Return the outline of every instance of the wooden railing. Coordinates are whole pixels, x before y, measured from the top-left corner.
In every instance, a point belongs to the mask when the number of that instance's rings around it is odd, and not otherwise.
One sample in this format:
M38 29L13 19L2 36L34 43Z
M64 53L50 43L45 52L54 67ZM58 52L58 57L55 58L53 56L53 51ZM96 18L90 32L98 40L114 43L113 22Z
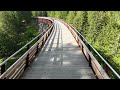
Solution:
M0 62L1 72L0 79L16 79L20 78L20 77L26 68L27 68L37 55L38 52L41 51L42 48L47 39L51 33L53 29L54 24L53 20L51 24L47 29L46 32L43 32L37 36L32 40L16 52L4 61L1 64ZM120 79L120 75L116 72L106 60L99 54L85 38L71 25L67 24L65 21L61 20L59 20L67 26L70 31L77 42L82 51L86 58L89 63L89 65L93 70L98 79L110 79L111 77L110 78L111 73L115 75L116 77L116 78ZM17 59L10 67L6 69L6 63L9 61L24 49L27 49L24 54ZM104 64L105 67L103 67L102 68L101 63L100 64L101 60L103 65ZM98 59L98 58L95 57L96 54L100 59L100 61L100 63ZM30 44L35 43L32 45Z
M30 64L34 59L39 51L41 50L44 44L51 33L53 29L54 23L55 22L51 23L51 25L47 28L46 32L43 32L37 36L32 40L16 52L4 61L1 63L0 62L1 72L0 79L16 79L20 78L20 77L24 71ZM11 60L11 58L15 57L18 53L20 53L23 49L27 49L27 51L14 62L16 63L13 63L7 70L6 67L6 63ZM32 43L35 42L34 45L33 44L30 48L30 44ZM36 39L36 43L35 41Z
M79 34L81 33L77 31L73 26L66 23L65 21L61 20L60 21L66 26L67 26L70 31L77 42L82 51L86 58L89 63L89 65L93 70L98 79L105 79L116 78L120 79L120 75L116 72L108 62L96 51L98 50L95 50L89 42L84 38L82 34ZM97 59L95 56L95 55L98 57ZM104 67L101 66L104 64ZM98 59L99 57L99 61Z

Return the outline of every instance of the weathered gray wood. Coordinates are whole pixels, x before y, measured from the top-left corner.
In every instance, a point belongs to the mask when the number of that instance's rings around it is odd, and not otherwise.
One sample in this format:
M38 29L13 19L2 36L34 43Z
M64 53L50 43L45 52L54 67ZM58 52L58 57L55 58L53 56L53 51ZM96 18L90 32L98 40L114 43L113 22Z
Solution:
M69 30L68 29L65 25L58 21L55 21L55 24L54 31L50 36L38 56L35 60L25 71L21 77L21 79L95 79L95 77L88 63L79 47L76 41Z
M25 64L23 64L21 68L19 70L15 75L13 78L14 79L19 79L20 77L23 73L25 69Z
M110 79L106 72L104 70L95 58L91 53L89 53L92 60L91 59L92 67L94 70L96 74L99 79Z
M19 68L20 64L24 62L27 54L27 52L19 58L16 62L3 73L0 77L0 79L8 78L14 73L17 68Z
M13 77L13 79L18 76L18 75L21 71L22 70L26 68L24 68L25 66L25 61L22 63L21 64L12 74L12 75L9 76L9 79L12 79Z
M89 59L89 55L92 60L91 61L91 63L93 65L91 65L96 75L99 79L110 79L110 78L101 66L96 59L89 50L84 43L78 36L74 30L70 27L69 28L70 32L72 33L76 41L77 41L78 38L79 40L82 45L80 46L83 46L83 52L86 58ZM64 23L64 22L63 21L63 23ZM78 43L79 45L79 42Z
M27 46L27 48L30 50L26 51L24 55L23 55L12 65L5 71L1 74L3 75L0 75L0 79L12 79L19 78L24 70L26 65L26 58L29 58L27 59L28 61L28 65L31 61L32 63L33 58L35 57L36 53L37 52L40 47L41 49L41 45L45 43L42 42L45 42L47 40L48 34L49 33L52 31L53 23L53 19L50 19L50 17L48 21L47 19L49 18L45 18L43 16L43 20L44 19L49 23L49 26L46 30L46 32L43 32L44 34L39 40L40 35L43 35L41 34L40 34L37 36L32 40L16 52L8 58L3 62L0 64L1 67L0 67L0 71L1 73L1 68L4 64L8 61L18 53L24 48ZM29 49L29 44L35 40L37 37L39 39L33 46Z

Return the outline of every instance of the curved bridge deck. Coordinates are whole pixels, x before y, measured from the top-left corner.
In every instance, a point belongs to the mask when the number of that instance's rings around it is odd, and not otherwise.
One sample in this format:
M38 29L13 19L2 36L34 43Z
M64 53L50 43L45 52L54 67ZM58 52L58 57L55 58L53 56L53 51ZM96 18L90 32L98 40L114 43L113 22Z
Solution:
M54 29L50 36L46 42L42 50L39 54L37 58L35 60L25 71L21 77L21 79L95 79L95 76L91 68L90 68L88 63L74 38L71 33L65 25L60 22L56 20L54 22L55 24L53 29Z

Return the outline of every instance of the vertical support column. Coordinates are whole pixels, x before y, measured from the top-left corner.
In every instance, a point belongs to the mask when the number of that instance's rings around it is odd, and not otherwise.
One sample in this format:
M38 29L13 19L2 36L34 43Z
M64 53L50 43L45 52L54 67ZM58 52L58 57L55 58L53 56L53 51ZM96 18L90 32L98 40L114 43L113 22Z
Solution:
M44 38L43 36L42 43L42 48L44 44Z
M35 55L36 53L36 56L39 51L39 42L37 45L37 49Z
M29 54L28 52L26 59L26 69L28 67L29 63ZM29 50L30 46L31 45L27 45L27 50Z
M89 65L91 68L91 58L89 54ZM90 46L88 43L88 47L89 51L91 51Z
M38 36L37 40L41 39L40 38L40 36Z
M27 50L29 50L30 45L27 45Z
M29 63L29 52L26 58L26 69L28 67Z
M106 64L105 66L105 70L108 75L109 77L110 75L110 70L108 66Z
M92 67L91 62L91 58L89 54L89 67Z
M78 37L78 45L80 48L80 41Z
M39 41L36 48L37 48L35 55L36 54L39 52ZM39 36L37 40L41 39L40 38Z
M5 71L5 65L4 63L1 67L1 73L2 75Z
M80 35L78 33L78 35L80 39L78 39L79 43L78 43L80 48L82 48L81 44L82 46Z

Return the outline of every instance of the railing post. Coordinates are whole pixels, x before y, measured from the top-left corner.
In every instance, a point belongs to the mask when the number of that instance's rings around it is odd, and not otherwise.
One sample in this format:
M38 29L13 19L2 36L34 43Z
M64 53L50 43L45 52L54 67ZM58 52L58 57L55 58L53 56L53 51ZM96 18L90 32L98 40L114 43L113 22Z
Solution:
M5 71L5 65L4 63L1 67L1 73L2 75Z
M91 68L91 58L89 54L89 65ZM88 43L88 47L89 51L91 51L90 46Z
M48 37L47 33L46 32L46 36L45 43Z
M37 48L35 55L36 54L39 52L39 41L36 48ZM40 38L41 37L38 37L38 41Z
M39 51L39 44L38 42L37 46L36 55Z
M89 54L89 67L91 67L91 58Z
M48 37L50 35L51 31L51 29L48 33Z
M29 54L28 52L26 59L26 69L28 67L29 59ZM27 45L27 50L29 50L30 46L31 45Z
M84 53L83 46L82 44L81 48L83 53Z
M109 77L110 73L110 70L108 66L106 64L105 66L105 70Z
M83 38L80 34L79 36L82 41L83 41Z
M28 67L29 63L29 54L28 52L26 59L26 69Z
M29 50L30 46L31 45L27 45L27 50Z
M41 38L38 36L37 40L39 40Z
M78 45L80 48L80 40L78 38Z
M44 38L43 36L42 43L42 47L44 44Z

